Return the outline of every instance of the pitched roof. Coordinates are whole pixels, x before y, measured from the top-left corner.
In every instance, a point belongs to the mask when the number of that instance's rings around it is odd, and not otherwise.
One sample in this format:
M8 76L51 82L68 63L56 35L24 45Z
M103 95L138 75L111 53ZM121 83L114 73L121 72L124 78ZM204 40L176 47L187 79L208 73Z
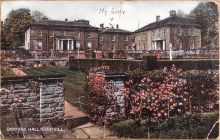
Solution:
M68 21L52 20L41 20L41 21L30 24L29 26L42 26L51 27L49 26L55 27L53 26L58 27L71 27L69 28L74 27L72 28L77 27L90 29L97 30L97 32L99 28L95 27L90 25L88 20L85 20L81 19L83 20Z
M160 21L151 23L135 31L136 33L145 31L156 28L164 26L175 26L190 27L195 27L199 28L201 26L197 24L196 25L194 21L189 19L176 16L172 17L169 17Z
M133 32L130 32L130 31L117 28L100 28L101 33L123 33L128 34Z

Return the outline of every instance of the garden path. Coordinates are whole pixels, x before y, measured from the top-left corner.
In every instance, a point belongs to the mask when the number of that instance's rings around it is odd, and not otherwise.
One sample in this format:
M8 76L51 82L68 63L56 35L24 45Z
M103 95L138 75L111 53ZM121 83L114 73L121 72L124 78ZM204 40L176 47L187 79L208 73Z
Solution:
M12 70L15 74L15 75L19 76L23 76L28 75L26 73L21 70L17 68L12 68Z

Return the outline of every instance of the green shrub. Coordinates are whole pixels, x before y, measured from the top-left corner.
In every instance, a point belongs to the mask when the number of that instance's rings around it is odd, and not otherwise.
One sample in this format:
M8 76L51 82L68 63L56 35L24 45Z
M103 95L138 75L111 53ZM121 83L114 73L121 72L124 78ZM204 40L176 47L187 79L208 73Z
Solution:
M167 119L149 119L140 121L134 120L128 119L130 120L121 121L112 125L110 129L115 135L119 137L134 138L148 138L148 135L150 138L169 139L181 139L179 138L186 139L196 139L194 138L202 139L206 138L213 125L214 125L217 120L218 122L219 113L217 112L213 112L211 113L207 113L179 116L181 117L175 116L174 117ZM218 132L216 128L210 136L210 138L215 138L218 136ZM148 132L149 129L149 134Z
M8 68L1 68L1 76L4 76L2 77L7 76L16 76L14 72L13 73L12 69Z
M145 121L140 122L136 120L134 120L128 119L130 120L121 121L117 123L116 123L110 127L110 129L115 135L119 137L132 138L141 138L145 137L146 133L145 131L146 131L144 124L143 126L144 122Z

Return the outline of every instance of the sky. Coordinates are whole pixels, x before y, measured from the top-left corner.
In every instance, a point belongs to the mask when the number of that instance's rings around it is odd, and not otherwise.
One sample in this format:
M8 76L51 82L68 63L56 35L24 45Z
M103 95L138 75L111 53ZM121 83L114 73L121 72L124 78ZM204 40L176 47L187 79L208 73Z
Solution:
M160 19L168 18L170 10L177 10L175 11L181 10L188 13L196 7L199 2L197 1L137 1L38 1L6 1L2 2L1 11L1 20L5 19L11 10L15 10L19 8L28 8L32 11L37 10L42 12L51 19L58 20L65 20L66 17L70 21L72 20L85 19L89 20L91 25L99 27L102 22L106 28L111 26L111 25L115 26L117 23L119 26L119 28L131 31L133 31L148 24L156 21L156 16L160 14Z

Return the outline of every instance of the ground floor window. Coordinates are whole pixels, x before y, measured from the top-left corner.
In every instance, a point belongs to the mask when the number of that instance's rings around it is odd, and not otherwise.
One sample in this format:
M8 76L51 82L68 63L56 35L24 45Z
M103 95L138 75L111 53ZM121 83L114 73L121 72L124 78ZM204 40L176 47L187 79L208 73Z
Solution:
M33 49L36 50L42 50L43 49L43 45L42 41L33 40L32 44L33 42Z

